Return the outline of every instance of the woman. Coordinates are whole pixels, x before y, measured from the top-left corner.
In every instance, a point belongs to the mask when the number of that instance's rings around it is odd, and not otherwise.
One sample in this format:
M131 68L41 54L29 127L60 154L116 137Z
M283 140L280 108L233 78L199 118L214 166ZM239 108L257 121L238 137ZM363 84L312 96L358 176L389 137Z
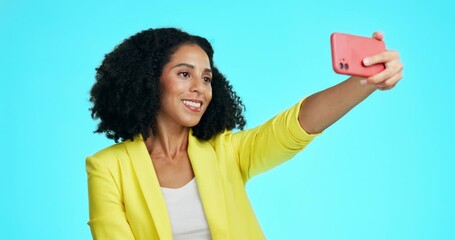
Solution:
M91 90L92 118L100 120L96 133L105 133L107 137L120 142L87 158L90 214L89 226L95 239L265 239L250 205L245 189L246 182L255 175L265 171L291 158L302 149L317 135L377 89L392 89L401 78L402 65L396 52L386 51L364 60L365 66L383 62L388 67L382 72L367 79L352 77L333 87L310 96L258 127L233 133L231 129L244 127L243 104L228 82L213 64L213 49L206 39L171 28L145 30L127 39L107 55L97 71L96 82ZM373 37L382 40L382 34L375 33Z

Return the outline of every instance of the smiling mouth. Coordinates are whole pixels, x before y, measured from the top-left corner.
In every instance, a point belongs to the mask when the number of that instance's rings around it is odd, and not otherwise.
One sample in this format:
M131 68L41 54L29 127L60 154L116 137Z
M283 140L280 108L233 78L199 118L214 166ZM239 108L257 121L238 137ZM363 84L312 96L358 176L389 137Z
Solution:
M197 111L197 112L201 110L202 102L200 101L183 100L182 100L183 104L188 108L193 111Z

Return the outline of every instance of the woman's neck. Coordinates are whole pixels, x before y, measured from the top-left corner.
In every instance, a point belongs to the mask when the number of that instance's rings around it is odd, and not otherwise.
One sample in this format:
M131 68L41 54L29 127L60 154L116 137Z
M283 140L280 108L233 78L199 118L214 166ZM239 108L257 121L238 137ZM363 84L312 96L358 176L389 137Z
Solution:
M175 157L180 153L186 153L188 146L188 136L190 132L190 128L181 126L166 126L166 124L160 124L157 122L155 134L150 134L150 137L145 140L146 145L150 155L172 160L177 158Z

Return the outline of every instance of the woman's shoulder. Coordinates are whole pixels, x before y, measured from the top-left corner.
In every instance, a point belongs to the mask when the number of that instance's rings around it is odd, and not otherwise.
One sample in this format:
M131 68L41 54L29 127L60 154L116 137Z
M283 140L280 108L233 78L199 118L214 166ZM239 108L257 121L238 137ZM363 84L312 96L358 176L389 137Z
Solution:
M124 158L128 157L128 152L126 148L127 141L123 142L119 142L104 148L86 158L86 163L89 164L101 165L105 166L118 165L115 163L119 161Z
M125 150L125 142L119 142L104 148L94 153L92 156L98 158L104 158L109 156L114 155L117 153L119 153Z
M225 130L213 136L211 139L207 140L209 143L213 145L213 144L221 142L227 142L231 141L232 136L234 133L234 131L232 130Z

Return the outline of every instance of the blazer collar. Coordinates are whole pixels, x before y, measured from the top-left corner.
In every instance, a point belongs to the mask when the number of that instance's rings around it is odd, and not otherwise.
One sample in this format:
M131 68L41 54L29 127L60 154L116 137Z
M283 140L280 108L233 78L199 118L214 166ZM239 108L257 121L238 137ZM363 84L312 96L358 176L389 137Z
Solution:
M229 239L228 232L226 208L222 176L213 147L206 141L202 141L193 136L190 130L188 142L188 153L196 179L201 200L210 229L213 238ZM159 182L151 159L141 135L140 134L135 137L134 141L125 141L125 145L129 155L145 200L148 208L151 214L160 239L172 239L172 231L165 201L161 191Z
M227 220L225 191L223 183L223 176L219 166L217 157L212 145L211 145L206 141L202 141L193 136L190 131L188 151L189 156L196 179L200 196L213 239L229 239L228 224Z
M172 239L172 231L165 201L161 191L159 182L152 162L141 134L134 137L134 141L125 141L125 145L131 160L132 165L136 174L137 180L141 188L143 196L147 205L148 209L152 216L154 224L160 239Z

